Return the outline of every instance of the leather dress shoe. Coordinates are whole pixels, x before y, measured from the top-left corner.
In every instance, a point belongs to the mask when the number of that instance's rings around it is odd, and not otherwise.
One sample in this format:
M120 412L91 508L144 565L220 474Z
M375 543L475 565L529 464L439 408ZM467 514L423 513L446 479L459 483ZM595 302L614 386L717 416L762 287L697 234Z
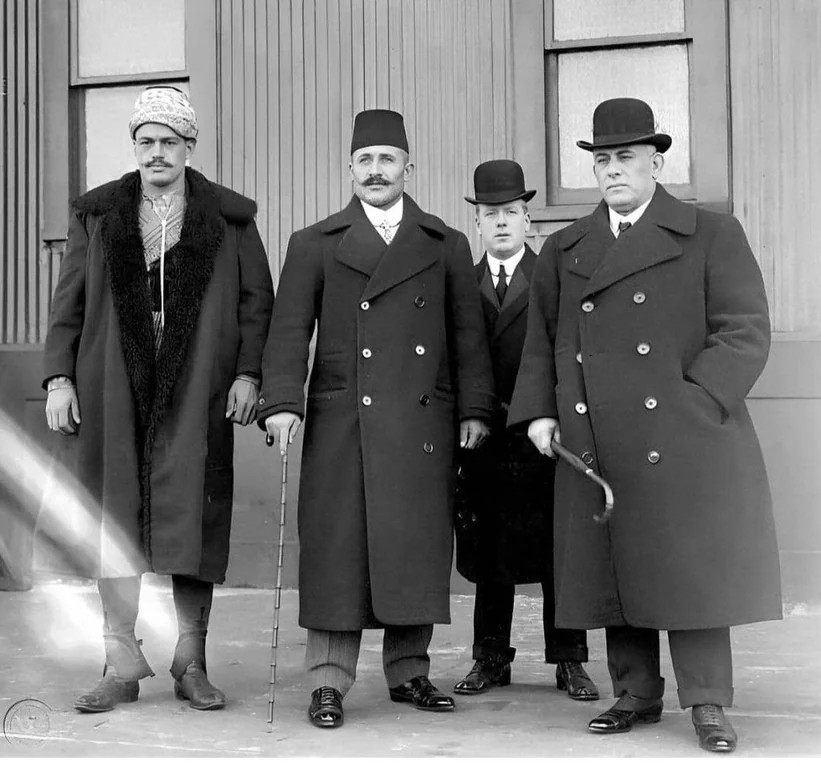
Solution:
M731 752L736 748L737 736L732 726L727 719L722 707L714 704L693 705L692 712L692 721L699 739L700 748L713 752Z
M427 676L422 675L413 678L399 686L389 689L390 699L395 702L406 702L411 703L421 710L434 711L451 711L454 707L454 702L452 698L440 692L429 680Z
M557 688L562 691L566 690L569 697L575 700L586 701L599 700L599 693L595 684L590 678L581 663L577 661L558 661L556 668L556 678Z
M635 703L638 699L626 693L618 700L614 706L589 722L588 727L589 732L606 734L621 733L630 731L635 723L655 723L660 720L663 708L663 702L659 700L639 710L631 710L625 707Z
M99 713L113 710L117 704L122 703L134 702L138 699L140 682L120 679L113 668L106 668L103 677L94 689L78 697L73 704L75 708L84 713Z
M329 728L342 726L344 719L341 693L335 688L328 686L323 686L312 691L311 703L308 710L308 716L311 723L318 727Z
M176 697L181 700L188 700L191 708L198 710L213 710L223 708L226 703L226 698L223 692L211 684L207 677L203 663L197 659L187 665L183 674L175 680L174 689Z
M454 685L453 689L457 694L473 695L483 693L495 686L508 686L511 682L511 668L509 662L489 657L483 657L476 660L472 669L465 677Z

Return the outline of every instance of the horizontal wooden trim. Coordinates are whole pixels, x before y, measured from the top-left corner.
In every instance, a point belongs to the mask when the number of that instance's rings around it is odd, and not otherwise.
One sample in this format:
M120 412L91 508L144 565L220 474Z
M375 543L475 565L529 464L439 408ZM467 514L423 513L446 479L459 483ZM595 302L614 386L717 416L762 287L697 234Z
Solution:
M638 36L604 37L587 39L561 40L562 41L545 40L545 50L553 52L569 52L593 49L602 49L622 47L635 47L649 45L653 46L678 43L691 41L694 37L686 32L669 33L642 35Z
M90 77L72 77L70 84L74 86L114 86L126 83L155 82L160 82L172 80L185 80L189 78L188 69L174 71L152 72L96 76Z

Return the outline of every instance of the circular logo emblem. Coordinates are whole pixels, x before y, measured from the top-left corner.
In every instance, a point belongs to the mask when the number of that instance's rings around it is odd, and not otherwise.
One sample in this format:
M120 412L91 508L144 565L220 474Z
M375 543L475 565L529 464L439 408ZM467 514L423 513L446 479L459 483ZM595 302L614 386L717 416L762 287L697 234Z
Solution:
M41 745L48 734L50 727L49 706L38 699L23 699L13 704L7 711L3 720L3 733L7 741L13 745L36 746Z

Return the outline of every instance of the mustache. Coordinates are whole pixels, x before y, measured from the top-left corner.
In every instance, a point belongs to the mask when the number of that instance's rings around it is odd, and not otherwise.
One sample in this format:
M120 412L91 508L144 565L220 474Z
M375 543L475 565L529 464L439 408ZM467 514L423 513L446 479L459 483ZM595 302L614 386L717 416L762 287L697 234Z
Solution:
M165 162L161 160L156 160L147 164L147 167L172 167L171 164Z
M363 185L368 186L384 186L388 185L388 181L381 177L372 177L363 182Z

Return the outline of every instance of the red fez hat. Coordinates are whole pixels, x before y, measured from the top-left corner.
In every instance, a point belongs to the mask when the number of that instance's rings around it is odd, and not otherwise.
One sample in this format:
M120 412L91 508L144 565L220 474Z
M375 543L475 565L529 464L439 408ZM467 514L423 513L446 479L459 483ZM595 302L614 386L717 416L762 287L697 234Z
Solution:
M351 146L351 154L364 147L380 145L396 147L410 153L402 115L394 111L388 110L375 109L359 112L355 118Z

